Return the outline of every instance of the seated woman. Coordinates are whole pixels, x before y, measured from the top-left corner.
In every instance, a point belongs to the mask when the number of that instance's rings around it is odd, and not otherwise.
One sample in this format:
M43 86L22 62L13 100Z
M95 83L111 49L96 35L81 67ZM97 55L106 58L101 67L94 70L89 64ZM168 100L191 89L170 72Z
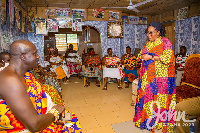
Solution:
M185 66L185 62L188 56L190 56L185 52L187 52L187 48L185 46L181 46L180 49L180 53L179 53L175 55L176 59L176 66L175 64L176 72L176 86L180 86L183 72Z
M71 44L70 43L69 48L66 52L65 55L65 57L67 64L66 64L70 70L70 75L75 74L77 74L80 79L82 75L82 60L80 56L77 52L78 51L73 50L73 45Z
M51 71L56 73L57 77L57 79L61 80L62 79L66 79L66 75L67 76L65 72L62 67L63 60L59 57L53 48L49 48L49 57L48 55L47 60L50 64L50 69Z
M119 65L121 64L121 61L119 57L115 55L112 55L112 50L113 49L109 48L107 50L108 55L105 55L102 60L102 64L106 66L103 70L103 74L104 84L103 90L107 90L107 82L108 78L117 78L118 85L118 89L124 89L121 86L121 85L120 81L123 75L122 73L122 69Z
M85 85L86 87L90 85L89 78L90 77L96 77L96 86L99 87L100 87L101 73L101 60L99 55L97 54L95 54L94 49L95 48L90 48L89 53L85 58L84 62L85 68L84 75L86 78L86 85Z
M131 53L131 49L128 45L126 48L126 54L123 55L121 59L121 62L123 66L124 64L124 68L123 71L124 75L122 79L123 79L123 82L125 82L125 88L128 88L129 86L129 82L133 83L132 82L136 79L139 77L138 76L136 65L137 61L136 62L136 57L132 54Z

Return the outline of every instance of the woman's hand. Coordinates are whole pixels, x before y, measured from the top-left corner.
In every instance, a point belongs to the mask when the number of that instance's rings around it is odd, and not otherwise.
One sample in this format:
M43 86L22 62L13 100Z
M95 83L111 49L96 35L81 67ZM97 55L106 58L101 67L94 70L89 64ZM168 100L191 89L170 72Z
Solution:
M145 55L142 55L142 59L146 61L152 59L152 56L147 54L143 54Z

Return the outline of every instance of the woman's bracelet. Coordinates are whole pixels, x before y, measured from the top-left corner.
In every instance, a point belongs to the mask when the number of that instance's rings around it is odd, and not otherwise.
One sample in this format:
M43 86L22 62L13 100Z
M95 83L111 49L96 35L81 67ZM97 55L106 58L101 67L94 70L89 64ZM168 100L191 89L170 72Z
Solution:
M59 119L59 113L57 109L54 108L50 110L46 113L50 113L54 115L55 119L54 123L55 122Z

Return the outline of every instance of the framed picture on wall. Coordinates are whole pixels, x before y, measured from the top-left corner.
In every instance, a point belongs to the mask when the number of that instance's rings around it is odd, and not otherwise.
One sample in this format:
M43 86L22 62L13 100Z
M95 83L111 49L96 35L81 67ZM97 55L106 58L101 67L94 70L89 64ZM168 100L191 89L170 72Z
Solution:
M107 37L110 38L123 38L123 23L121 22L108 22L107 25Z

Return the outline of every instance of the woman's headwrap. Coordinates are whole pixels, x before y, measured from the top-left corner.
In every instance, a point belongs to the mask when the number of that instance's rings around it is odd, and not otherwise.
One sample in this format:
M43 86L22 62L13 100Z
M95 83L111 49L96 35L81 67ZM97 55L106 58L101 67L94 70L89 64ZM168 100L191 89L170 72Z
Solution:
M158 31L162 31L161 30L162 27L160 23L156 22L152 22L147 26L152 26L155 27Z

